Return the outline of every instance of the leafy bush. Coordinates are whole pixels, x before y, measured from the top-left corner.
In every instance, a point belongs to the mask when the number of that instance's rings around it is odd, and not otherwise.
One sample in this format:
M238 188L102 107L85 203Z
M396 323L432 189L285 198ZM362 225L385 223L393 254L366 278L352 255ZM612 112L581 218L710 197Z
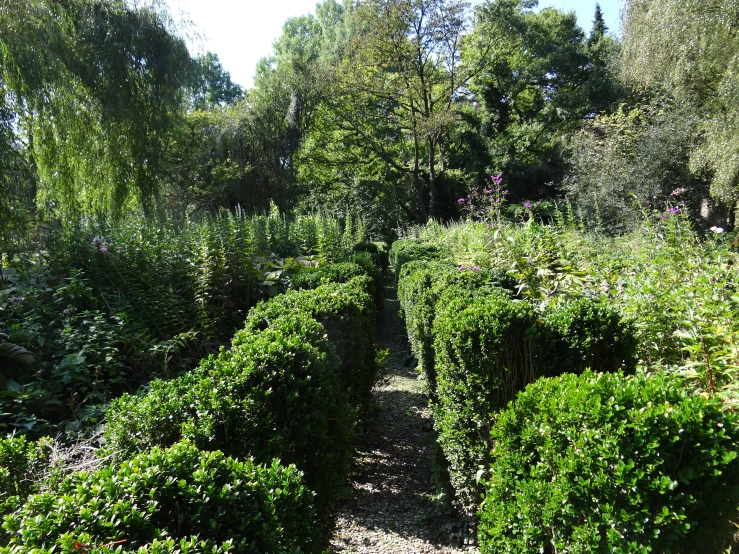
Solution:
M313 318L322 324L330 342L335 346L340 362L340 383L347 393L351 403L356 406L363 406L369 401L372 388L377 378L378 370L375 362L374 337L375 310L369 293L371 278L365 276L355 278L346 283L329 283L312 290L289 291L285 294L259 304L250 311L244 330L235 335L233 345L237 345L252 333L268 328L285 315L292 314L306 318Z
M529 384L541 377L558 375L565 372L581 372L591 364L601 364L605 371L616 371L622 368L633 372L635 341L632 328L622 323L617 312L588 300L578 300L548 309L539 318L529 303L513 299L504 289L486 288L474 289L460 279L460 284L447 286L437 302L438 310L432 329L437 379L436 421L440 434L439 440L450 463L451 480L463 504L469 509L477 505L482 490L476 479L478 470L487 464L490 447L489 430L496 413L511 401Z
M366 275L365 270L357 264L346 262L342 263L331 264L313 269L306 269L302 270L291 279L290 288L296 290L304 290L315 289L324 284L331 283L345 283L356 277Z
M4 525L5 543L11 547L51 549L76 540L82 544L124 541L126 549L184 539L189 542L194 535L214 546L231 540L232 551L246 553L318 551L311 492L302 483L300 472L294 466L282 467L276 459L267 465L257 465L251 460L237 461L219 452L202 452L189 443L180 443L168 449L155 448L124 462L117 468L106 467L90 473L78 472L63 480L58 489L34 495L16 512L6 517Z
M0 438L0 516L7 511L12 511L17 503L36 490L36 482L48 467L51 455L52 443L50 439L42 439L38 441L29 441L24 436L16 437Z
M449 262L416 260L403 264L398 281L398 296L401 309L404 314L408 337L413 351L425 376L430 394L435 398L436 386L432 329L439 298L446 289L454 285L460 285L467 289L477 289L483 287L500 286L513 290L516 282L500 272L477 268L471 269L461 268Z
M435 417L440 443L449 462L451 481L464 507L475 507L479 502L481 488L475 479L478 468L485 465L490 448L489 435L494 413L503 408L521 390L537 376L531 355L532 343L530 331L535 322L534 312L528 303L512 301L501 288L475 294L462 284L447 288L437 303L439 309L433 325L433 347L436 355L437 387L438 400L435 406Z
M384 243L361 242L355 245L352 251L355 253L361 253L365 252L370 254L376 266L383 274L387 272L389 265L389 257L386 244Z
M168 446L184 438L205 450L222 450L228 455L241 458L252 456L260 463L268 463L273 457L295 465L306 474L306 484L317 493L318 508L322 517L328 515L342 484L350 454L351 422L345 396L337 383L338 373L334 349L325 337L326 331L320 324L297 312L275 319L269 328L256 332L240 332L232 349L222 351L218 357L211 356L192 372L172 380L153 382L148 393L141 397L126 395L112 403L107 414L106 436L110 449L119 458L156 446Z
M397 281L404 263L415 260L435 260L443 258L440 248L433 244L413 239L397 240L392 244L389 255L390 262L395 272Z
M614 372L622 369L632 374L636 366L636 350L637 344L633 324L623 322L619 313L611 307L585 299L576 299L547 310L544 315L545 330L537 346L538 354L542 361L541 366L546 366L546 375L559 375L563 373L579 373L588 368L596 368L605 372Z
M587 371L581 375L568 375L538 381L527 388L506 411L499 415L492 431L492 459L478 534L482 553L532 552L588 553L593 552L719 552L739 501L739 432L736 414L722 411L720 403L694 394L682 379L661 373L650 375L642 373L630 378L619 374L602 375Z

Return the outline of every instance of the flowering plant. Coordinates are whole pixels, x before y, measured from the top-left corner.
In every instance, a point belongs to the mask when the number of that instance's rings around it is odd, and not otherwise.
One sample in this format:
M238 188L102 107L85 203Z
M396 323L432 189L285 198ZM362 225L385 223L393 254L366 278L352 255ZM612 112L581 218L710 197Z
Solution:
M485 186L480 186L477 184L473 184L468 195L458 199L458 203L472 218L487 222L492 226L494 224L500 225L502 222L502 208L509 190L504 189L502 183L502 174L490 176L490 183Z

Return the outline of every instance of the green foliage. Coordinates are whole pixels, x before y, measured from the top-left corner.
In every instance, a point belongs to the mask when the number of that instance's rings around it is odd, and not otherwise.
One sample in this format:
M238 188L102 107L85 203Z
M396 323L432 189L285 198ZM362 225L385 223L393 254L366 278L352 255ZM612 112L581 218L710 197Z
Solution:
M719 403L693 394L681 379L663 374L601 375L588 371L579 376L571 375L541 380L528 387L509 408L498 416L492 431L492 449L479 535L482 553L591 552L693 552L724 551L731 536L731 519L735 516L739 495L737 464L739 433L736 415L722 410Z
M414 239L396 240L392 245L390 249L389 256L390 263L395 272L396 280L400 277L402 268L405 263L415 260L434 260L442 258L442 252L440 248L433 244Z
M260 466L249 459L238 461L219 452L203 452L184 441L168 449L155 448L124 462L117 468L105 467L90 473L78 472L63 480L57 489L31 496L18 511L7 517L3 525L5 543L14 551L58 548L69 553L73 540L83 544L122 541L127 552L143 546L148 552L167 551L163 546L171 541L204 542L199 548L211 552L228 541L228 551L248 553L279 552L318 552L316 528L312 524L314 517L311 492L302 484L301 475L294 466L284 467L276 460Z
M351 422L345 394L338 381L340 375L333 346L327 341L325 328L299 312L283 313L261 332L249 328L236 334L233 347L207 359L194 371L169 381L154 381L144 396L124 396L112 403L107 413L106 436L109 450L119 459L154 446L167 446L186 438L201 449L216 450L241 459L251 456L261 463L268 463L273 457L296 466L306 474L306 485L315 492L320 517L326 518L340 490L350 453Z
M621 369L629 373L633 372L636 366L636 352L637 344L633 324L623 322L621 316L614 308L585 299L578 299L554 307L544 312L544 326L542 335L538 339L538 354L549 375L559 375L565 373L580 373L587 368L596 368L604 372L615 372Z
M357 264L349 262L343 262L319 267L315 269L309 269L301 271L290 280L290 288L296 290L315 289L324 284L331 283L346 283L355 277L366 275L365 270Z
M437 304L442 294L450 287L458 285L468 291L485 287L499 286L511 290L516 290L516 281L502 273L476 268L470 269L458 267L450 262L416 260L405 263L402 267L398 281L398 297L401 309L405 317L406 327L412 350L426 379L428 390L432 397L436 398L436 374L434 364L434 356L432 331L438 308Z
M386 243L379 243L361 242L354 245L353 252L357 253L366 252L371 255L376 266L382 274L386 273L389 267L389 255Z
M291 315L295 317L313 318L323 325L329 341L335 346L339 361L341 385L354 406L366 407L378 375L378 368L375 360L374 333L375 310L370 293L372 282L368 276L354 278L343 284L328 283L312 290L295 290L261 303L252 309L247 319L245 329L234 337L234 346L238 346L248 335L269 328L284 315Z
M504 407L521 390L539 376L532 353L532 342L530 331L535 322L535 314L526 302L513 302L503 290L471 291L464 285L448 287L437 303L439 309L433 324L433 334L438 402L435 406L435 423L439 433L439 440L449 464L451 482L464 506L470 508L479 505L481 488L476 479L476 472L488 462L490 428L496 412Z
M37 483L50 464L52 444L51 439L42 439L38 441L30 441L23 437L0 438L0 516L15 509L17 505L32 493L37 492Z

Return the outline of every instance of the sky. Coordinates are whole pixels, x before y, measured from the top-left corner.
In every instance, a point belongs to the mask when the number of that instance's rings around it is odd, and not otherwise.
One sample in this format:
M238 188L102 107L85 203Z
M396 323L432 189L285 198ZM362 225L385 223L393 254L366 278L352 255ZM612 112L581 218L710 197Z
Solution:
M280 36L283 23L289 17L313 13L318 0L167 0L175 20L192 22L196 31L190 34L190 46L194 53L209 50L218 55L224 68L230 72L233 81L247 88L252 87L254 74L258 60L271 54L273 41ZM576 11L581 28L590 31L597 0L539 0L540 7L552 6L564 11ZM611 31L618 32L621 0L598 0L604 14L605 21Z

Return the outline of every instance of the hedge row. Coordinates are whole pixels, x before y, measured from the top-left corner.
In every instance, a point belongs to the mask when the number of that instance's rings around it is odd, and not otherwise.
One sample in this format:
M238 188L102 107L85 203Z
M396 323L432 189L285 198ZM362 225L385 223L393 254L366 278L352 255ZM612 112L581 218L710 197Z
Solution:
M477 509L482 493L478 470L489 465L491 448L490 431L494 416L530 383L541 377L555 376L567 372L580 372L597 361L603 371L634 370L636 345L631 327L623 322L618 314L602 305L586 300L577 300L537 313L529 303L515 299L516 282L506 275L482 269L460 269L447 261L406 261L400 273L399 296L413 350L426 377L434 404L439 440L449 464L450 478L460 500L470 513Z
M726 552L735 529L733 525L739 503L739 428L736 414L723 411L719 401L695 395L681 378L662 373L626 375L586 373L539 380L519 395L513 405L499 415L492 431L492 453L478 536L483 554L558 552L563 553Z
M327 282L312 290L294 290L254 307L243 330L235 335L231 348L204 360L196 370L171 380L152 382L147 393L140 396L126 395L111 404L107 413L106 448L117 463L94 473L73 475L59 489L33 496L5 522L14 552L57 545L62 551L75 549L73 543L97 545L125 539L125 550L141 548L143 552L164 552L169 548L195 552L321 552L332 524L332 511L342 487L351 453L354 419L376 376L373 337L374 306L370 294L374 281L365 275L340 283Z
M410 261L419 260L429 261L444 259L443 253L438 246L415 239L398 240L392 244L389 254L389 261L395 273L396 281L399 279L404 264Z
M249 459L239 461L226 457L221 451L205 452L184 441L167 449L155 448L132 458L114 469L109 467L91 472L78 472L64 479L56 490L31 495L20 509L6 517L3 526L6 548L0 548L0 552L29 552L39 548L48 551L55 547L63 552L86 551L88 545L119 543L125 551L134 551L141 546L147 551L173 552L164 546L168 543L191 543L201 551L227 551L223 546L228 540L230 552L249 553L316 551L320 536L311 524L315 517L312 492L302 484L301 474L294 466L282 467L276 460L268 465L258 465Z
M479 538L482 554L558 552L566 553L613 552L720 552L729 547L739 501L739 416L722 411L720 402L696 396L677 375L635 373L635 339L632 327L606 306L580 298L540 312L526 302L515 299L506 277L479 269L461 271L442 261L405 261L400 272L399 295L412 346L430 383L436 383L434 408L440 443L449 462L451 480L465 508L480 515Z

